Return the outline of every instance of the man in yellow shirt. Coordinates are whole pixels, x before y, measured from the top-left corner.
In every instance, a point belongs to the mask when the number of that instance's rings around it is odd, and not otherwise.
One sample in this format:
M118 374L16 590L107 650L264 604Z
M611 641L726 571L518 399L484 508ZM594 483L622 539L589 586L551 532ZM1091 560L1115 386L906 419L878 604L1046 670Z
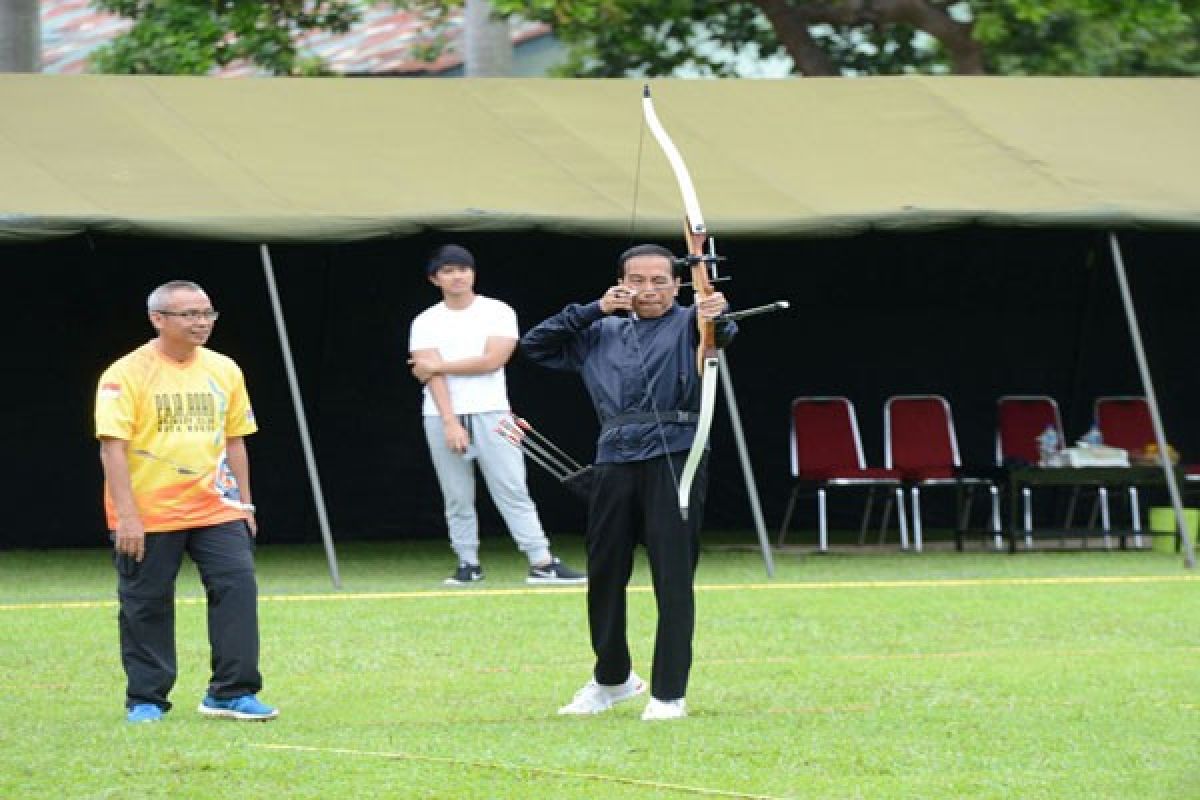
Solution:
M198 711L207 716L262 720L276 717L279 711L260 702L259 641L253 550L257 527L251 501L248 458L243 437L257 430L242 374L233 360L204 348L218 315L202 287L188 281L172 281L155 289L147 299L148 316L158 336L111 365L99 380L94 418L105 480L105 511L113 542L118 581L121 656L127 678L126 707L129 722L157 722L171 707L168 697L177 675L174 628L174 585L185 551L196 563L206 590L212 676Z

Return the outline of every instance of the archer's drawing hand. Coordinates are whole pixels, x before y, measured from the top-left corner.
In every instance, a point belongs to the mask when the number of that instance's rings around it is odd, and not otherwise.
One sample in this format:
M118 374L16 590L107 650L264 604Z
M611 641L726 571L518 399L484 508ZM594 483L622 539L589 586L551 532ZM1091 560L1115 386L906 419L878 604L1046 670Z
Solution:
M621 311L632 311L636 293L628 287L617 285L608 289L599 301L601 309L606 315Z

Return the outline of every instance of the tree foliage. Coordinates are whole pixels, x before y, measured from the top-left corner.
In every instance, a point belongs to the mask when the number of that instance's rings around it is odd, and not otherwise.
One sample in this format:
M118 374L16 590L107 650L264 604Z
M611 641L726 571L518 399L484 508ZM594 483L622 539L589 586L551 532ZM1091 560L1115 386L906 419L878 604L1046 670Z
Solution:
M102 72L137 74L176 74L205 75L214 69L242 60L276 75L300 75L321 74L325 68L319 58L299 55L295 43L296 34L317 29L345 32L360 18L360 0L92 0L93 7L133 19L134 27L95 52L91 58L92 69Z
M1197 0L992 0L987 2L976 1L974 35L988 50L988 70L997 74L1168 75L1200 75L1200 4Z
M490 0L497 14L547 22L569 50L561 74L590 77L641 76L680 74L726 76L746 74L769 58L792 64L793 73L812 75L930 73L1080 75L1200 75L1200 0ZM367 0L93 0L94 6L134 19L133 28L93 55L93 68L106 72L200 74L242 59L275 74L318 74L324 69L318 58L298 56L294 37L305 30L322 29L343 32L359 19ZM393 5L424 14L428 33L414 48L414 57L434 60L443 52L448 14L462 5L464 0L392 0Z
M824 75L923 72L1077 75L1191 75L1200 73L1200 0L491 0L497 13L548 22L570 51L562 74L595 77L689 74L728 76L743 74L747 66L765 58L788 56L797 74ZM400 0L400 6L431 8L461 5L462 0Z

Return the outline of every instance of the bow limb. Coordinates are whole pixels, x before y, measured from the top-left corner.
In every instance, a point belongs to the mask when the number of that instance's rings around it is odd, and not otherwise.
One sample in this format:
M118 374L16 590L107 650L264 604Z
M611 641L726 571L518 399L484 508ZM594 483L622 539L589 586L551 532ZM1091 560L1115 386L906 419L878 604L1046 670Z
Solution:
M714 292L706 264L715 262L716 255L713 241L709 235L691 176L680 152L659 120L647 84L643 96L643 111L645 120L671 167L680 191L684 207L684 229L692 284L697 300L710 296ZM715 340L715 326L714 321L702 319L697 308L698 343L696 358L697 369L701 379L701 404L695 436L680 477L678 496L681 515L687 519L692 485L707 445L715 408L719 361Z

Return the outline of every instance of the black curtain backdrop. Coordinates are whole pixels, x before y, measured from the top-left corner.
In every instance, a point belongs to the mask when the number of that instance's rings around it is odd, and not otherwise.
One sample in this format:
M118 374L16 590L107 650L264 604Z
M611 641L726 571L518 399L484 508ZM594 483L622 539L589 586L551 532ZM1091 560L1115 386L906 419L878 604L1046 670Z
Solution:
M768 525L777 529L790 486L786 433L790 400L797 395L847 395L856 403L869 463L882 464L882 406L891 393L940 393L950 399L966 464L991 464L996 397L1005 393L1050 394L1060 402L1069 439L1084 433L1095 395L1142 393L1104 235L1097 232L971 228L919 234L873 233L845 239L789 241L720 240L733 280L721 287L737 307L789 299L792 310L747 320L728 354ZM318 541L319 534L256 245L103 237L0 247L9 300L1 322L9 372L2 401L11 502L0 540L3 548L96 545L104 542L100 470L91 426L96 379L107 364L152 337L143 304L150 289L171 278L189 278L205 286L222 315L209 346L236 359L244 369L262 432L250 439L253 481L265 542ZM596 299L613 280L616 256L630 241L537 233L434 235L340 246L279 246L272 250L335 539L407 539L445 536L441 502L419 424L419 388L405 368L408 323L440 297L424 277L423 262L433 246L455 240L474 250L478 261L477 290L513 305L524 330L572 301ZM1197 233L1140 233L1121 237L1170 440L1186 455L1200 460L1200 425L1192 411L1200 387L1191 352L1191 313L1200 291ZM507 370L512 406L582 462L591 458L597 422L576 375L546 371L517 357ZM723 399L714 431L707 529L750 529L752 523ZM550 535L581 532L583 505L530 464L530 485ZM504 535L480 482L484 534ZM834 524L853 524L857 504L833 501ZM936 504L927 507L927 526L946 525ZM812 527L814 512L806 503L795 524Z

